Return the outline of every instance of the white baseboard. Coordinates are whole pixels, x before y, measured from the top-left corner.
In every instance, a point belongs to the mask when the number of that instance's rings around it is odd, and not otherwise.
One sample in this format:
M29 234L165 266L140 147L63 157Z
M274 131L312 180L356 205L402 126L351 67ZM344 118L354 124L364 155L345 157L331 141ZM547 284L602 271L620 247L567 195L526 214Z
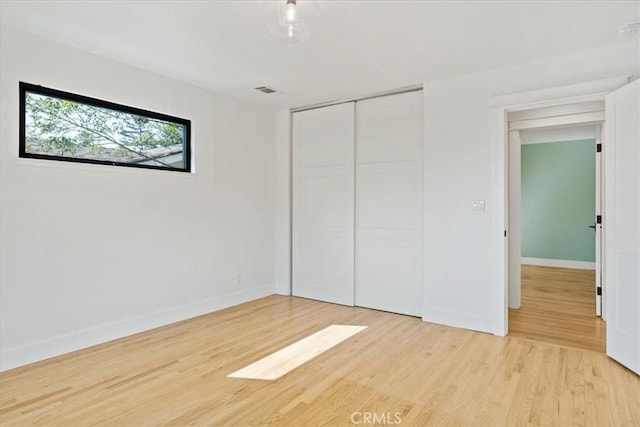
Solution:
M521 257L521 263L523 264L540 266L555 267L569 268L578 269L584 269L595 270L595 262L578 261L570 260L545 259L541 258L529 258Z
M143 315L108 324L85 329L22 345L4 349L0 353L0 372L92 346L184 320L271 295L274 293L274 285L264 285L204 300Z

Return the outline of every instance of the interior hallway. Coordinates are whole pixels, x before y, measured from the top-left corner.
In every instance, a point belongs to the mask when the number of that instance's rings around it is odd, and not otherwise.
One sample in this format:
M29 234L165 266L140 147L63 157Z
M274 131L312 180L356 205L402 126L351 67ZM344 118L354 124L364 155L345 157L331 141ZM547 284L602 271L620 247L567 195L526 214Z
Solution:
M509 336L529 339L605 353L605 322L596 316L594 291L595 275L594 270L586 270L522 265L522 304L520 310L509 309Z

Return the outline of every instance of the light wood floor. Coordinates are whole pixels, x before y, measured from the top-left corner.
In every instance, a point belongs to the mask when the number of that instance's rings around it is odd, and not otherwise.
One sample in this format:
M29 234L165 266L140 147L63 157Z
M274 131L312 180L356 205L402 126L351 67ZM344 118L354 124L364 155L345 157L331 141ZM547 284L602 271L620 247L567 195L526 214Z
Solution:
M0 374L0 423L4 425L120 426L175 425L208 425L231 426L258 425L282 426L351 425L352 413L373 412L393 422L398 411L403 425L525 425L640 426L640 379L601 353L515 338L501 337L426 323L417 318L290 297L272 296L228 309ZM368 328L277 380L268 381L227 378L228 374L331 324L367 325Z
M595 302L594 291L595 275L593 270L571 269L522 265L522 302L520 310L509 310L509 336L525 338L605 353L605 335L606 325L595 313Z

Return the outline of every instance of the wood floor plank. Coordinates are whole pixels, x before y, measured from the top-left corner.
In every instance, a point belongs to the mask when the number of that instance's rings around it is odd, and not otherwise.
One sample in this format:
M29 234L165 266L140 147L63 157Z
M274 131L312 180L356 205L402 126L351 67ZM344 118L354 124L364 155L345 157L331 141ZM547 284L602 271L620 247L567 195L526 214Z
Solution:
M605 352L605 338L606 326L602 319L596 316L594 291L595 275L594 270L586 270L522 265L522 298L521 309L509 309L509 336L536 340L566 346L602 352Z
M640 425L640 381L637 376L599 352L516 337L502 337L426 323L417 318L290 297L273 296L0 374L0 423L4 426L158 425L269 426L353 425L352 417L368 413L387 418L400 414L402 425L584 425L589 426ZM260 381L230 378L226 375L332 324L368 325L364 330L274 381Z

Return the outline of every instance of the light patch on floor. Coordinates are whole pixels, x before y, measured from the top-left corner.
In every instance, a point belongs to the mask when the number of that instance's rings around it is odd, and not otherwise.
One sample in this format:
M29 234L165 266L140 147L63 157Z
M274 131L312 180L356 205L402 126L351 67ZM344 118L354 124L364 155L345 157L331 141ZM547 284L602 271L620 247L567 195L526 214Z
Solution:
M227 377L236 378L270 380L275 380L342 342L368 327L364 326L343 325L332 325L296 342L237 371Z

